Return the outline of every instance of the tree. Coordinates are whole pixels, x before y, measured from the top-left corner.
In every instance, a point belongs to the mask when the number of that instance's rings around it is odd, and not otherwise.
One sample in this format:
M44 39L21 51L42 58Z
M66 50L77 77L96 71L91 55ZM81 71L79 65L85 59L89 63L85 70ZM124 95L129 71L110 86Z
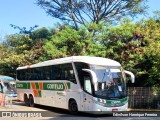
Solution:
M98 56L105 56L105 50L103 46L99 43L95 41L94 40L91 34L84 28L80 29L81 30L76 30L70 27L66 27L61 30L56 32L57 33L52 36L51 40L48 40L43 47L46 52L48 56L48 59L58 58L62 57L78 55L86 55L93 56L91 55Z
M29 30L26 30L26 27L21 27L11 24L9 25L15 29L19 29L19 33L22 34L30 35L34 29L38 27L38 25L34 25L32 28L31 26Z
M131 24L131 21L128 19L124 19L119 26L113 26L109 28L108 29L104 35L102 39L102 45L103 43L106 47L106 57L119 61L123 66L124 68L133 72L137 75L139 71L143 71L140 69L135 67L140 64L142 64L141 63L143 56L143 50L146 45L142 46L142 42L144 42L143 37L143 36L140 32L141 26L140 26L137 24Z
M16 70L18 66L22 66L32 64L39 62L42 58L40 57L44 57L44 51L42 46L43 46L45 39L50 37L49 31L46 30L48 29L43 28L38 30L37 30L30 33L30 36L25 33L8 35L5 39L7 39L2 43L0 43L0 74L8 75L14 77L16 77ZM34 39L31 38L31 34L32 36ZM40 34L43 33L45 34Z
M43 27L42 28L35 30L34 31L30 33L30 38L31 38L35 41L38 39L48 39L51 35L51 33L47 28Z
M104 20L106 22L117 19L116 20L128 15L135 16L133 15L144 13L147 7L144 5L141 4L146 2L146 0L37 0L37 4L43 8L47 13L53 17L57 18L63 21L66 21L71 22L74 24L75 28L78 28L79 24L83 24L84 25L89 22L92 22L97 24Z
M2 61L4 57L6 57L8 50L6 47L0 44L0 61Z
M160 46L160 41L151 41L151 42L147 48L145 49L145 53L144 53L146 57L146 63L148 63L150 64L146 66L148 66L147 70L148 68L147 74L148 72L148 78L146 83L150 85L159 85L160 87L160 69L159 65L160 67L160 61L159 63L160 59L160 53L159 55Z
M1 44L0 45L0 74L7 75L11 76L15 78L16 76L16 68L20 65L24 65L25 62L25 65L27 61L25 60L24 55L25 54L18 54L14 51L13 50L13 49L8 47L8 46Z
M30 37L23 34L12 34L14 35L10 35L6 36L6 42L5 40L3 44L11 49L13 50L11 51L14 51L18 54L24 53L26 51L30 50L34 44L33 45L33 41Z

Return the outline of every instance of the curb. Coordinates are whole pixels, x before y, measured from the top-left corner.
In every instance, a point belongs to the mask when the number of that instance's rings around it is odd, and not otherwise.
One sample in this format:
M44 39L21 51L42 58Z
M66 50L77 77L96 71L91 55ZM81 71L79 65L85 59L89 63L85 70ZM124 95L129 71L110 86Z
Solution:
M128 108L127 111L131 111L142 112L148 111L149 112L154 112L152 111L156 112L160 112L160 109L136 109Z

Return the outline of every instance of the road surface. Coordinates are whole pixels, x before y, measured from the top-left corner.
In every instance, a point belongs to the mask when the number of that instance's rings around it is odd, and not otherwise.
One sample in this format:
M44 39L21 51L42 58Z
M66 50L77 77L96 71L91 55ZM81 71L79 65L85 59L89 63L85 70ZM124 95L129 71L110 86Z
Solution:
M145 117L137 117L139 116L143 116L144 113L135 113L130 112L126 114L124 113L119 114L101 115L94 115L90 114L80 113L77 115L72 115L66 110L56 108L52 107L37 105L35 107L31 107L25 106L23 102L13 101L12 104L8 104L8 105L2 107L1 105L0 110L0 120L41 120L45 119L50 120L154 120L159 120L160 118L160 117L146 117L146 114ZM147 114L147 111L146 113ZM128 117L129 116L131 117Z

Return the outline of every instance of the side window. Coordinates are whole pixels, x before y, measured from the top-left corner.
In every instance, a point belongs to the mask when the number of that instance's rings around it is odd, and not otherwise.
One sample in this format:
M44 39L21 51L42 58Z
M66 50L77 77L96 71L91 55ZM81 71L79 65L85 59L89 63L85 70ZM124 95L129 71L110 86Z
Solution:
M3 93L3 91L1 83L0 84L0 93Z
M67 64L62 65L62 75L65 80L68 80L76 84L77 83L75 77L74 71L71 63L67 63Z
M25 69L20 69L22 70L17 70L17 79L21 81L28 80L27 76L28 74L27 75L28 71Z
M51 78L53 80L66 80L70 81L74 83L76 83L76 81L74 71L71 63L67 63L67 64L53 65L52 68L51 73L52 71Z
M30 71L29 80L35 80L35 72L34 68L31 68Z
M47 78L44 78L44 75L46 75L47 76L51 74L49 73L47 68L44 68L45 70L47 70L46 72L43 72L43 67L34 68L34 78L35 78L35 80L43 80ZM43 75L43 74L45 74ZM49 78L49 77L48 77Z
M91 83L90 76L84 76L84 90L89 93L92 94Z
M39 80L40 79L39 76L39 72L38 68L34 68L34 80Z
M22 71L23 70L17 70L17 79L19 80L23 80L24 76L23 78L24 74Z
M79 62L75 62L74 64L76 68L77 73L79 80L80 83L82 88L84 88L84 75L87 73L82 70L83 69L89 69L89 65L85 63Z
M43 73L44 71L44 79L47 80L51 80L51 66L45 66L44 69Z
M26 69L25 76L25 80L29 80L30 74L30 69Z
M38 68L38 74L39 72L38 76L39 80L44 80L44 72L43 67L39 67L41 68Z
M53 65L52 68L52 74L51 77L52 75L52 80L61 80L61 66L59 65Z

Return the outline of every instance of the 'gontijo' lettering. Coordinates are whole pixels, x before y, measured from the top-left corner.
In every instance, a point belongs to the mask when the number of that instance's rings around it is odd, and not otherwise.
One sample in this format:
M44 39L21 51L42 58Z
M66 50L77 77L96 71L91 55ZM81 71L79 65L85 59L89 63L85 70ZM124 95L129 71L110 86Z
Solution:
M47 86L47 90L48 89L61 90L65 89L64 88L63 84L48 84Z

